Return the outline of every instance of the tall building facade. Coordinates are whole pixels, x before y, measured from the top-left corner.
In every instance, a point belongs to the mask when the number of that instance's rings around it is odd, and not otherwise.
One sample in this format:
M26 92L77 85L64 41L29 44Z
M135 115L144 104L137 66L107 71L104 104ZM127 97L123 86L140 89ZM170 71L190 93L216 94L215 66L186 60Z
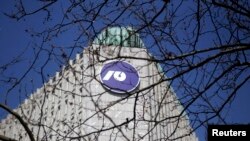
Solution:
M189 120L170 85L164 80L165 76L160 70L159 65L151 61L152 57L147 51L138 35L131 28L119 27L113 27L105 29L93 42L93 44L85 48L81 54L77 54L75 60L70 60L68 64L42 87L38 89L15 110L28 124L35 138L40 141L45 140L52 141L63 140L68 141L68 140L91 141L95 140L100 141L161 141L165 140L194 141L198 140L193 132L189 124ZM24 141L30 140L27 133L17 119L13 115L8 115L7 118L2 120L0 126L0 134L17 140Z

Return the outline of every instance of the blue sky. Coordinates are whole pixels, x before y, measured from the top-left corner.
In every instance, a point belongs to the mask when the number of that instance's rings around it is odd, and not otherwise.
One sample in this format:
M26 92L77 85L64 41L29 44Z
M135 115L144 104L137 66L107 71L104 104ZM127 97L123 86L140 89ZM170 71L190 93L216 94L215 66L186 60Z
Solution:
M35 52L38 50L32 50L31 48L34 42L40 43L41 39L32 38L25 30L30 27L38 29L43 29L41 21L38 16L30 16L29 20L23 21L25 20L16 21L5 16L2 12L11 11L13 7L13 4L7 0L4 0L0 6L1 13L0 16L0 66L1 66L11 61L17 57L19 62L16 64L10 66L6 74L6 75L20 77L27 71L28 67L32 62L34 58L33 51ZM250 102L249 85L245 85L237 94L226 115L226 121L229 123L234 123L243 124L250 123L250 112L249 108L250 106ZM24 80L27 85L24 84L19 87L27 87L27 92L22 91L21 93L26 93L27 95L38 88L42 86L42 82L40 78L37 79L37 73L30 73ZM8 105L13 108L17 107L20 103L27 96L17 94L20 89L16 88L8 94ZM61 37L56 41L55 41L57 45L70 45L72 41L74 36L71 35L69 30L69 33ZM0 83L0 92L1 96L0 98L0 102L4 102L6 100L5 98L6 88L10 86L3 85L6 83ZM52 64L48 64L52 66L47 68L46 72L52 77L56 71L60 70L59 67ZM205 134L203 129L198 129L197 133L201 141L205 140ZM41 62L35 62L38 64L44 61L48 57L45 53L41 53L41 58L38 60ZM0 118L6 117L6 113L0 110ZM76 49L71 57L74 58L75 53L82 50L80 47L77 51ZM31 86L27 84L31 84L31 81L36 82ZM4 78L4 75L1 75L0 78ZM206 45L206 42L202 43ZM21 55L20 58L17 56Z

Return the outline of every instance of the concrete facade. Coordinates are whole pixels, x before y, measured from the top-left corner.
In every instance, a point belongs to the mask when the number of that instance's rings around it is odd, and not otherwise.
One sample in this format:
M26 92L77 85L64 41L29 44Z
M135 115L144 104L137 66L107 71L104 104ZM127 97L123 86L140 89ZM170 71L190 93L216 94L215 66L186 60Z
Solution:
M187 116L183 110L173 90L166 81L161 81L165 76L158 71L157 64L150 61L151 57L144 48L137 48L94 45L86 48L82 53L77 55L75 60L71 60L67 66L65 67L46 83L43 87L38 89L15 110L18 113L25 119L33 133L38 140L47 140L51 141L62 140L68 141L68 140L91 141L95 140L104 141L132 141L158 141L167 140L190 141L194 141L198 140L194 134L189 134L192 130ZM140 77L140 83L137 89L130 94L125 94L121 95L110 92L103 87L100 81L99 75L101 67L110 60L121 60L131 63L137 70ZM4 135L21 141L25 141L29 140L28 136L24 129L16 119L9 114L6 119L2 120L0 126L0 135Z

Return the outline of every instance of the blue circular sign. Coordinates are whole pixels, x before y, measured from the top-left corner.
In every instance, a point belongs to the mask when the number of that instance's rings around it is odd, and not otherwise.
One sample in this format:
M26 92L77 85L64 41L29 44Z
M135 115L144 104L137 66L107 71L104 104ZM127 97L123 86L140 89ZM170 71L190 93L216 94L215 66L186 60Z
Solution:
M103 85L106 88L113 92L118 93L127 93L133 91L139 84L139 77L138 73L134 67L130 64L124 61L111 61L113 62L106 63L102 68L100 74L100 78Z

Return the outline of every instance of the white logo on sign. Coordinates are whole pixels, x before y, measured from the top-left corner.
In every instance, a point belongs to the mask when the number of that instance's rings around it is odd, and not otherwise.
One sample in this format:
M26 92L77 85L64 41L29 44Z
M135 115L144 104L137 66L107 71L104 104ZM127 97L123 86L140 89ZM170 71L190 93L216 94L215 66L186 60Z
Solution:
M120 81L124 81L126 78L126 74L124 72L120 71L108 71L106 75L104 76L103 80L108 80L113 76L115 80Z

